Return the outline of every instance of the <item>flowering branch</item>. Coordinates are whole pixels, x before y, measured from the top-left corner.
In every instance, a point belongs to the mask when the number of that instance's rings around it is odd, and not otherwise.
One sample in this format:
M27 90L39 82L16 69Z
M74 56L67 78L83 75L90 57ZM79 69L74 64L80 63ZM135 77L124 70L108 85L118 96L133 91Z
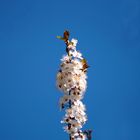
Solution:
M62 123L66 124L66 126L64 126L64 130L69 134L69 139L72 140L87 140L85 139L91 140L91 130L87 130L83 131L81 129L87 120L87 116L85 112L85 105L80 101L82 100L87 87L87 80L86 82L87 76L86 74L88 66L86 61L82 56L80 52L76 50L76 46L78 41L75 39L71 39L73 40L69 41L69 32L65 31L63 35L63 37L59 36L56 37L64 41L66 45L66 49L67 55L64 55L62 59L61 58L62 63L61 63L59 72L57 74L57 85L58 89L64 93L64 95L60 100L60 108L63 109L65 108L65 112L66 112L65 116L61 122Z

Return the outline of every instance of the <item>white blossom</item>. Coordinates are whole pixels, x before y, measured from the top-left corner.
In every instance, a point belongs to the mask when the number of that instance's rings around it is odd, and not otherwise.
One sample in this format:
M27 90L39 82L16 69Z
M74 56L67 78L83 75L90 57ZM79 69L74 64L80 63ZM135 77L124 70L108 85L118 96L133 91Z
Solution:
M71 42L73 43L67 42L70 44L67 46L69 50L69 55L64 55L61 60L61 63L59 72L57 74L57 85L58 89L64 93L64 96L60 98L60 108L66 108L66 113L64 117L61 122L62 123L66 124L67 125L63 127L65 131L71 135L71 138L73 138L73 140L86 140L86 136L85 135L82 131L81 129L87 120L87 116L85 112L86 111L85 106L81 101L81 99L83 99L84 94L87 87L87 80L86 82L87 77L86 72L83 71L83 65L81 60L83 59L82 54L78 51L76 50L76 46L78 41L76 39L72 39Z
M73 38L71 41L72 42L74 46L76 46L78 42L78 40Z

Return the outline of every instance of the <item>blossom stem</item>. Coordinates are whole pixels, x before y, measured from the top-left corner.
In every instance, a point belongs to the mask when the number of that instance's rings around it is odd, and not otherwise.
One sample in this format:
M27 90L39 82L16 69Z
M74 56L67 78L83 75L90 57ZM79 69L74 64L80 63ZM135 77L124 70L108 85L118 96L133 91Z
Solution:
M71 140L71 135L69 135L69 140Z

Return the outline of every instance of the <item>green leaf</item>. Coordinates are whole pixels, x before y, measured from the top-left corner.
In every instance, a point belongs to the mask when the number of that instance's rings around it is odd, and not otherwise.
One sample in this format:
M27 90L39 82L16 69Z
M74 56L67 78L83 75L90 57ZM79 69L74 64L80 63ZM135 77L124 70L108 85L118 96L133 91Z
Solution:
M60 36L56 36L56 38L61 39L63 37Z

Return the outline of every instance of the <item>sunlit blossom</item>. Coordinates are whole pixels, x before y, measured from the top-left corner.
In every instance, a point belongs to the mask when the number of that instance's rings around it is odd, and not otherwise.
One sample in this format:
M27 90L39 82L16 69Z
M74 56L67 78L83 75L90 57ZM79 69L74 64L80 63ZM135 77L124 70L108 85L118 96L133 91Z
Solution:
M86 140L87 137L86 136L81 129L87 120L87 116L85 112L86 110L85 106L82 102L81 100L83 99L87 86L87 80L86 82L87 77L86 72L82 70L83 68L83 64L81 60L83 60L82 54L78 51L76 50L76 46L78 41L76 39L72 39L72 40L67 42L68 46L67 46L69 54L63 56L61 60L61 63L59 72L57 74L57 83L56 83L59 90L63 92L64 96L61 97L59 102L60 106L61 109L65 108L65 115L61 122L65 124L64 129L71 137L71 140Z

